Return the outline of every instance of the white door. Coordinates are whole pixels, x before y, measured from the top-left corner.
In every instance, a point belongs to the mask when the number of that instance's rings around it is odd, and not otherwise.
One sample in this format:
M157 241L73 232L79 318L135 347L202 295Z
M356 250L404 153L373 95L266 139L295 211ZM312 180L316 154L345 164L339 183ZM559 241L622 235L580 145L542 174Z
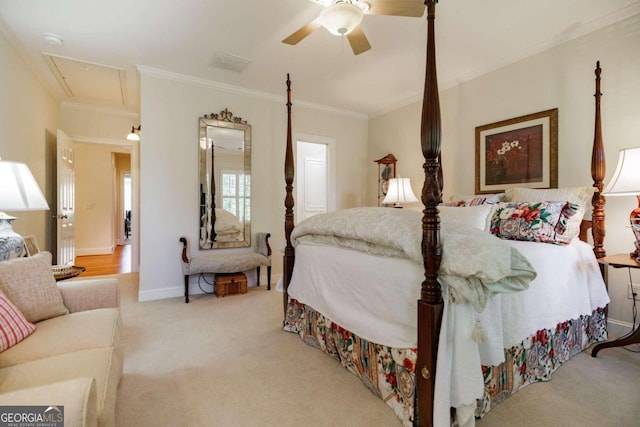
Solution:
M328 145L323 143L310 142L298 140L296 146L296 219L296 223L317 214L327 212L329 203L329 196L328 192L329 186L328 159Z
M73 265L75 258L74 233L75 197L74 170L74 142L63 131L57 130L57 208L55 217L57 225L57 259L56 261L58 265Z

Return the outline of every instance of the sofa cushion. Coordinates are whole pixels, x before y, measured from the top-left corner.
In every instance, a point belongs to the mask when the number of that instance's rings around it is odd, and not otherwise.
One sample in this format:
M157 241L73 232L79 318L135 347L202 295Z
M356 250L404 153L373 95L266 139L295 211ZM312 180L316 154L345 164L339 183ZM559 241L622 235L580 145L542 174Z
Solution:
M5 295L0 292L0 352L7 350L34 332L36 328L35 325L27 321L19 310L9 301Z
M52 255L48 252L41 252L31 257L21 258L0 262L0 289L22 313L28 321L35 322L69 313L68 309L64 306L62 296L54 278L51 267Z
M101 348L63 354L0 369L0 393L11 392L24 388L37 386L84 377L94 378L96 383L98 426L115 425L115 408L117 387L122 373L122 357L118 355L114 348Z
M55 402L56 405L64 407L64 425L70 426L96 427L97 421L96 385L94 379L86 377L28 388L0 394L0 406L28 406L37 405L45 408Z
M102 277L98 278L63 281L56 283L61 292L64 304L71 313L100 308L119 307L120 303L119 286L119 280L114 277Z
M53 318L44 321L38 322L36 331L19 345L12 348L0 354L0 368L11 366L21 363L75 351L97 348L114 347L120 347L120 331L121 325L119 308L104 308L100 309L79 312Z

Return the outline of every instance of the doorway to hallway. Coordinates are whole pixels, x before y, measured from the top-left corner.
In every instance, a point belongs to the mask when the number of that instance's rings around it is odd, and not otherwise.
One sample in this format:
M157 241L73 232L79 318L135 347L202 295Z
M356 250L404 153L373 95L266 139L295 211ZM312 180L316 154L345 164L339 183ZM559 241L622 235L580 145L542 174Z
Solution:
M131 273L131 244L117 246L113 254L101 255L89 255L76 257L76 264L87 268L80 276L84 277L89 276L96 276L127 273Z

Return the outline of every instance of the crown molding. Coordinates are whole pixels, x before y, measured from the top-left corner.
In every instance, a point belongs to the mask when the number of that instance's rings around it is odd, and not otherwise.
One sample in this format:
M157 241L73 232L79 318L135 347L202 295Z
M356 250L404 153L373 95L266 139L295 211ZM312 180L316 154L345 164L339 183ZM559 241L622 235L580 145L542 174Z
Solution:
M214 89L235 94L241 94L249 97L267 100L280 103L286 102L286 97L265 92L259 91L200 78L163 70L145 66L138 65L137 68L141 75L155 77ZM323 112L332 113L357 119L365 120L369 120L369 115L314 103L297 100L295 105L317 111Z

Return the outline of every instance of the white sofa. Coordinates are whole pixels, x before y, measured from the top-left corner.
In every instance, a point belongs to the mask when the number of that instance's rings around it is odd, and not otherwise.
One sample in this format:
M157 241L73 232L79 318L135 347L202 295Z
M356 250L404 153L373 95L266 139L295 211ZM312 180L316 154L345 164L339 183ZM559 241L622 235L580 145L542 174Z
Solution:
M123 352L121 342L121 319L119 307L119 281L114 278L83 279L56 283L51 272L51 255L45 252L32 257L0 262L0 298L6 297L23 315L28 324L35 325L35 330L0 353L0 405L51 405L64 406L65 426L115 426L116 393L123 367ZM7 326L0 320L1 333L7 338ZM6 307L6 302L0 306L0 314ZM34 302L35 306L25 306Z

